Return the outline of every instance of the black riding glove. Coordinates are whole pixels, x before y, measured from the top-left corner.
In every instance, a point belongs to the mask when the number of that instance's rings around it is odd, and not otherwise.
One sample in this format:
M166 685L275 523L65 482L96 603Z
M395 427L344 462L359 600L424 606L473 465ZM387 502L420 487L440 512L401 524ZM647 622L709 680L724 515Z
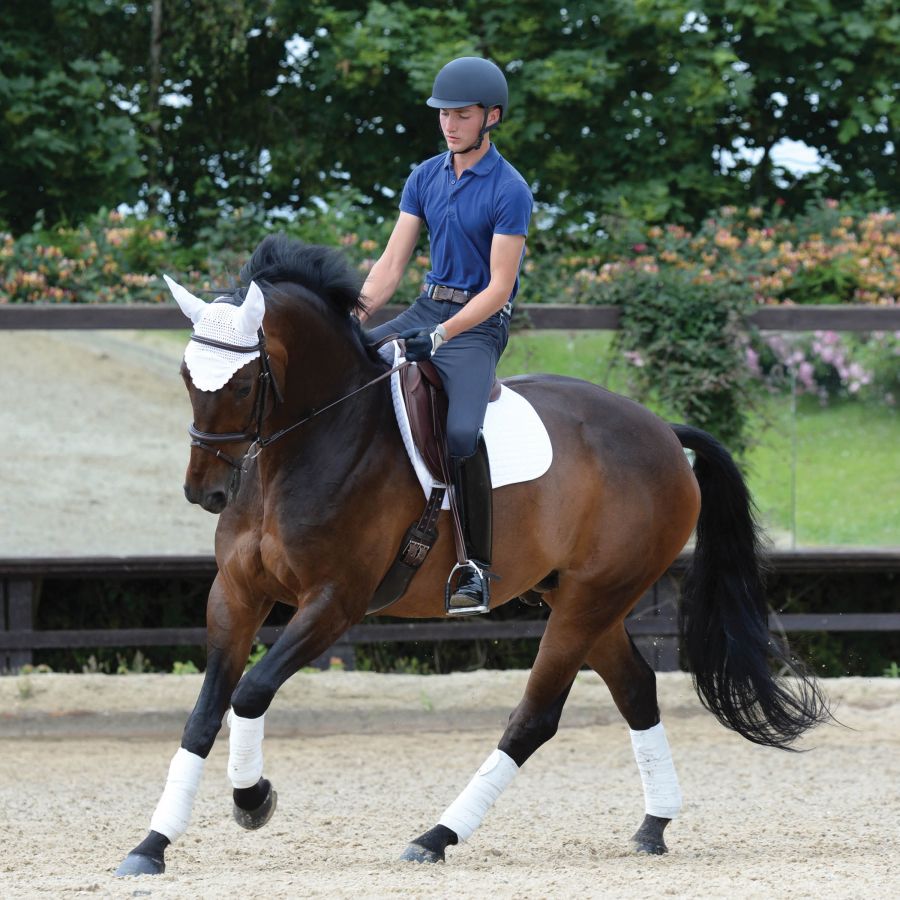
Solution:
M409 329L398 336L405 340L406 351L405 355L407 360L411 362L418 362L429 359L446 340L446 331L442 325L438 325L434 328Z

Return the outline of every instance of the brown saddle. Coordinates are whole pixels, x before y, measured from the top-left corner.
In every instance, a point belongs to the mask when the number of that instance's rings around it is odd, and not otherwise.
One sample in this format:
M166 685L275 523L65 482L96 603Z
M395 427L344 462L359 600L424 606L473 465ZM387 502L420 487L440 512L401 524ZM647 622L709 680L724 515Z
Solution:
M408 366L400 372L401 392L410 422L413 440L435 481L446 483L449 469L444 458L446 443L445 439L448 399L436 367L429 361L422 361ZM500 394L501 384L495 377L488 402L496 401Z
M408 413L413 441L436 483L449 486L449 462L446 458L446 423L448 399L437 370L430 361L411 364L400 370L401 394ZM424 561L438 537L437 522L447 489L433 485L424 510L417 522L412 523L401 543L398 555L379 585L368 606L368 612L373 613L385 608L404 595L411 580ZM451 490L450 495L451 518L458 561L463 564L466 558L458 507ZM495 377L488 402L499 398L501 385ZM392 340L397 336L389 336L382 343Z

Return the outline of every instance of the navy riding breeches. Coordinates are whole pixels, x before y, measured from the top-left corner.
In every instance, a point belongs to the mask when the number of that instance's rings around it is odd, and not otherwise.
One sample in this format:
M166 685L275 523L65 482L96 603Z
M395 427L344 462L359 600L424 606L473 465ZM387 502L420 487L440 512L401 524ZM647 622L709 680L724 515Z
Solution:
M476 326L458 335L440 347L431 359L442 379L449 401L447 436L450 456L468 458L476 452L478 433L482 427L498 361L508 341L509 317L506 312L498 312ZM393 334L416 328L432 328L455 315L461 309L458 304L433 299L422 294L411 307L392 320L369 331L370 337L376 341Z

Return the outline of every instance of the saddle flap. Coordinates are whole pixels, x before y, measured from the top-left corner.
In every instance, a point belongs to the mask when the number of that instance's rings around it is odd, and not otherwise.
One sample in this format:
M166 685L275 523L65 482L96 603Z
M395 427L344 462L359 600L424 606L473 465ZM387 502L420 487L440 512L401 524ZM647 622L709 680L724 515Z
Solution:
M446 392L441 388L440 377L432 363L425 361L405 367L400 374L401 391L408 415L413 440L434 479L442 484L445 480L443 460L444 454L444 434L448 405Z
M424 360L407 367L400 374L401 392L410 423L413 441L433 478L440 483L445 483L447 468L444 463L445 449L445 437L448 403L439 372L432 362ZM501 382L495 376L488 402L498 400L501 390Z

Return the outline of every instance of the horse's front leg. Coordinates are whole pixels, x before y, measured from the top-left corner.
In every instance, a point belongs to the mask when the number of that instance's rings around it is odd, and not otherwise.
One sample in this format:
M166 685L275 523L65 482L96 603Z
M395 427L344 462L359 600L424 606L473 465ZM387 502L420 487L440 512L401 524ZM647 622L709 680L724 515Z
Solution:
M206 759L216 739L232 692L242 674L255 637L273 603L254 604L233 589L227 589L221 575L216 578L210 593L207 608L207 635L208 659L202 688L184 729L180 747L172 759L162 796L152 816L148 836L131 851L116 871L117 875L161 874L165 869L164 852L187 828Z
M231 697L229 773L233 788L235 818L244 828L258 828L268 820L274 808L274 792L268 780L263 778L262 742L264 734L264 717L279 687L301 668L325 652L353 624L354 616L336 598L338 592L331 587L317 592L316 599L301 606L262 660L241 678Z

